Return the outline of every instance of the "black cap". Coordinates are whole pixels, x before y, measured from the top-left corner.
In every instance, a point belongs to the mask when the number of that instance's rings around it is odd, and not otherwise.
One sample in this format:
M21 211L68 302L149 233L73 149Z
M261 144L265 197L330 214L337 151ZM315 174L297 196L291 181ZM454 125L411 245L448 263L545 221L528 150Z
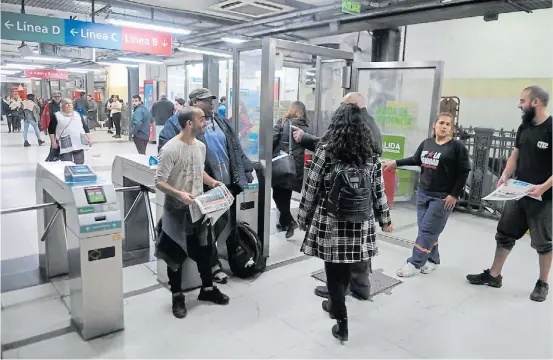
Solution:
M209 89L203 88L198 88L200 89L193 90L189 95L189 99L193 101L195 100L212 99L216 99L216 96L213 95Z

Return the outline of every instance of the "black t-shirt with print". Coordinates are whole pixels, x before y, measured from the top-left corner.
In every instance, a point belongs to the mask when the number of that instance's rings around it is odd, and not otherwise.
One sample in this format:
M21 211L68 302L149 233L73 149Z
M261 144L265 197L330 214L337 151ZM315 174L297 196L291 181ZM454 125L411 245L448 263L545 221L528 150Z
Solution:
M521 125L518 130L515 141L515 146L519 151L515 176L519 180L534 184L541 184L547 181L552 175L552 164L553 160L552 151L552 118L551 116L539 125L527 124ZM552 199L552 190L550 189L541 197L544 199Z
M458 197L465 184L471 169L468 152L464 144L457 140L453 139L444 144L437 144L434 138L430 138L423 141L418 148L413 157L408 158L396 161L397 166L421 166L421 173L419 187L428 191L445 193Z

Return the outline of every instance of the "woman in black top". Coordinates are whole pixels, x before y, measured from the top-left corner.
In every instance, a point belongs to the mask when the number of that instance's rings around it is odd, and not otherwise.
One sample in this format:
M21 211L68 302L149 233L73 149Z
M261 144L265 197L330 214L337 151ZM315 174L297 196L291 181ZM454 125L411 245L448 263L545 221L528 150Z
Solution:
M295 101L290 106L284 117L277 122L273 130L273 157L278 156L281 151L287 153L291 150L290 156L294 159L296 174L292 177L287 179L281 183L273 184L273 199L280 213L279 223L277 225L277 229L281 231L286 231L286 238L291 238L298 227L298 225L291 213L290 209L291 205L292 192L301 192L303 186L304 170L304 159L305 151L302 146L293 141L291 131L294 126L308 133L310 132L308 122L309 122L305 105L300 101Z
M412 254L405 266L397 271L397 275L401 277L407 277L422 273L427 274L435 270L440 261L438 246L438 239L446 224L448 218L456 204L457 198L461 192L471 169L467 150L463 143L452 138L453 118L450 113L441 113L433 125L433 137L425 140L421 143L413 157L407 158L401 160L385 162L384 169L400 166L421 166L420 182L417 192L417 221L419 230Z

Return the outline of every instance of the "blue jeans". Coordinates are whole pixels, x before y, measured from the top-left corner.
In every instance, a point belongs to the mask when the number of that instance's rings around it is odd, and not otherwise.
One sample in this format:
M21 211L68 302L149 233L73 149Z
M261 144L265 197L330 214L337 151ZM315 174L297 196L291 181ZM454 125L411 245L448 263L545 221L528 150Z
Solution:
M440 260L438 248L438 239L446 224L448 218L452 211L444 209L444 200L448 193L442 193L430 192L422 189L418 189L417 194L417 212L418 234L413 250L412 256L407 261L414 265L419 270L427 261L431 261L432 263L439 264Z
M28 140L28 128L30 124L34 129L36 135L38 140L41 140L40 133L37 123L38 122L36 122L32 120L27 120L27 118L24 122L24 130L23 134L24 140L26 143Z

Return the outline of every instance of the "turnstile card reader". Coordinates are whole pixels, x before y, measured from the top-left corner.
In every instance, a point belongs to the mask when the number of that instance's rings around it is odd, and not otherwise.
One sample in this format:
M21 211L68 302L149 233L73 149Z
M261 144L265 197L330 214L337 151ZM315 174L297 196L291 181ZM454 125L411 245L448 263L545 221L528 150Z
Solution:
M94 182L97 180L97 176L91 168L87 165L67 165L64 170L65 181L68 183L75 183Z
M69 162L38 163L36 183L37 197L38 202L56 202L63 206L65 218L65 225L62 219L58 227L46 234L44 244L45 250L44 263L48 270L59 269L52 266L64 256L69 272L70 294L70 304L72 321L85 340L104 335L124 328L122 269L121 222L121 215L114 186L111 182L97 178L95 182L69 184L65 182L66 168L76 165ZM45 216L39 210L39 234L44 231Z

